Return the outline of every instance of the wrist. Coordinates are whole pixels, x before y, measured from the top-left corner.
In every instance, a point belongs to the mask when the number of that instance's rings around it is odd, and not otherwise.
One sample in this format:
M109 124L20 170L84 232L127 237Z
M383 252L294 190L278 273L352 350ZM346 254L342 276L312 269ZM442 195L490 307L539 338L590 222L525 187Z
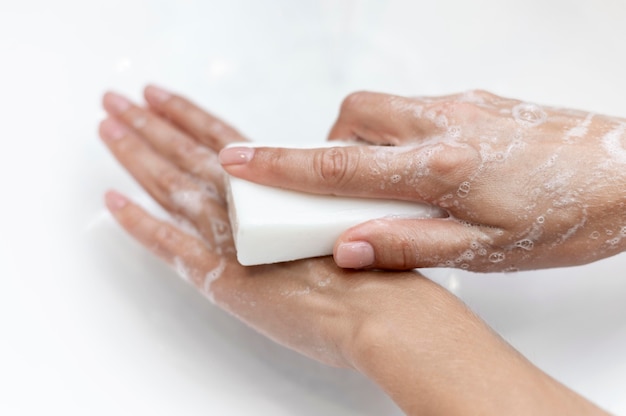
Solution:
M408 414L430 415L501 414L606 414L599 409L539 370L493 332L458 299L441 287L424 278L415 280L411 289L405 288L399 293L395 293L387 300L376 302L376 312L363 321L355 334L350 353L351 365L374 381ZM411 296L413 302L404 302Z

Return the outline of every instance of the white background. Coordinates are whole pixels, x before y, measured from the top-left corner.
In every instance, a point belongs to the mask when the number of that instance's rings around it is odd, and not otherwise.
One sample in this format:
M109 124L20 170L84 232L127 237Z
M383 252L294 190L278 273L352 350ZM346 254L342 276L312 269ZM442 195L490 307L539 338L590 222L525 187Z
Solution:
M256 1L252 0L168 1L14 1L0 0L0 28L0 415L105 415L148 414L389 415L401 413L375 386L353 372L326 368L271 343L212 306L120 232L103 210L102 193L111 186L142 199L141 192L109 155L96 136L101 94L110 88L139 99L142 86L149 80L183 93L232 122L253 139L285 142L323 140L345 94L362 88L408 95L444 94L475 88L543 103L626 116L626 3L619 1L484 0L480 1ZM626 257L620 256L585 267L508 275L475 275L449 270L425 271L429 275L454 291L516 347L550 374L615 413L626 413Z

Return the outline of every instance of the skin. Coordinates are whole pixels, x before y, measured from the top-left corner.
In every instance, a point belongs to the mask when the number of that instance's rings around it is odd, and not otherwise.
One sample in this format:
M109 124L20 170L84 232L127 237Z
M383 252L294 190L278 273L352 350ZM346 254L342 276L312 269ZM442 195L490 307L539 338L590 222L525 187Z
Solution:
M121 194L110 190L105 197L106 205L120 225L134 238L174 268L212 302L275 341L323 363L358 370L379 384L407 414L434 415L467 414L467 408L478 414L605 414L602 410L543 373L498 336L449 292L416 272L351 271L337 267L331 257L245 268L237 263L223 193L223 172L217 160L217 153L228 143L245 140L236 130L183 98L155 87L145 89L146 107L136 105L120 95L108 92L102 101L108 116L100 125L99 133L108 148L121 164L177 221L170 222L157 219Z
M330 140L352 141L353 146L302 150L242 147L228 150L220 155L223 166L232 175L263 184L314 193L415 201L434 205L445 211L445 218L423 219L384 219L367 222L345 231L335 245L334 256L338 266L350 268L410 269L417 267L454 267L484 272L569 266L587 263L617 254L626 249L626 120L618 118L565 109L549 108L501 97L482 91L471 91L466 93L434 98L410 98L367 92L352 93L344 102L338 118L329 135Z

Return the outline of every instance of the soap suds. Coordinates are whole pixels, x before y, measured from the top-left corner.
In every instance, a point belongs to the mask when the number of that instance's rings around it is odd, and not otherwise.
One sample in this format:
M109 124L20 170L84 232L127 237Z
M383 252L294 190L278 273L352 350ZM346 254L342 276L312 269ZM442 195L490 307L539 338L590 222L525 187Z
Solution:
M606 134L602 138L602 144L604 148L609 154L612 158L615 161L622 164L626 164L626 149L623 147L622 142L623 137L626 130L626 123L620 123L618 126Z
M226 261L224 258L220 258L218 265L213 269L206 273L203 284L203 290L205 295L211 302L215 303L215 301L211 287L213 283L222 276L224 271L226 268Z
M194 190L180 190L172 192L170 196L172 202L176 207L193 216L198 216L202 212L206 197L202 191Z
M537 105L529 103L521 103L512 108L512 114L515 121L524 126L530 127L534 127L539 125L546 121L547 115L543 109Z
M489 260L491 263L498 263L504 261L506 257L504 253L500 252L496 252L491 254L490 253Z
M462 182L457 191L457 196L460 198L466 198L469 194L471 187L471 183L467 181L463 181L465 182Z
M582 138L587 135L589 127L595 114L589 113L582 122L574 127L567 131L564 137L564 141L567 143L573 142L572 138Z
M173 265L176 272L183 280L190 283L192 282L189 268L186 265L181 257L177 256L176 256L173 261Z
M229 223L219 218L213 217L210 220L213 237L215 243L218 249L223 249L224 243L228 243L232 241L232 234L231 229Z

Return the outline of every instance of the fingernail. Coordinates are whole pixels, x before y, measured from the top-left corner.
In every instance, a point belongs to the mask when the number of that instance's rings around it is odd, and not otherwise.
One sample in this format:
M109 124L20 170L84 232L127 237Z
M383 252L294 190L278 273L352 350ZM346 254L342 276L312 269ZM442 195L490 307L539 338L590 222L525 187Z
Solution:
M165 102L171 98L172 94L168 92L161 88L157 87L153 85L148 85L145 90L145 96L149 103L158 104Z
M113 119L106 119L101 124L101 131L103 139L111 141L119 140L124 137L127 132L127 128L123 125L117 121Z
M132 104L129 100L122 96L116 93L110 92L105 95L104 100L104 105L107 110L114 114L120 114L124 112L130 108Z
M361 241L357 241L353 242L343 243L337 247L334 258L337 265L343 268L353 268L357 269L369 266L373 264L375 259L374 249L369 243Z
M244 164L248 162L253 158L254 152L254 148L244 147L230 147L222 150L219 155L219 160L222 165L233 165Z
M118 211L126 206L130 202L127 198L121 194L115 191L108 191L105 195L105 203L108 209L112 212Z

